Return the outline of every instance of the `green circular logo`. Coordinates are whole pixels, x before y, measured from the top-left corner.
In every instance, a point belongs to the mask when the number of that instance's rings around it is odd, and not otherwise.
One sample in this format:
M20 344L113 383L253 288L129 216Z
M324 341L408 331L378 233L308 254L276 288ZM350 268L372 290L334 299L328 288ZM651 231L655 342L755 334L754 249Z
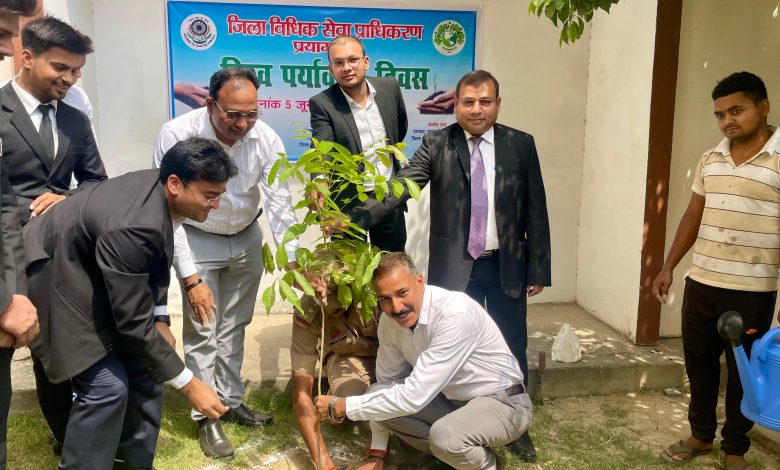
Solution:
M463 48L466 42L466 36L464 28L458 22L451 20L445 20L440 23L434 28L432 40L437 51L444 55L450 56L459 53Z

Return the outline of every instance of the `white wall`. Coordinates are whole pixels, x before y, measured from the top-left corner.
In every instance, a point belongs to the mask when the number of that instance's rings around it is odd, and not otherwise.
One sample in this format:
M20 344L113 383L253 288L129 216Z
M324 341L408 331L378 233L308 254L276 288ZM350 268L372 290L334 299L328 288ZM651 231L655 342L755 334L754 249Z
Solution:
M609 15L595 15L591 31L584 156L579 226L576 299L581 306L625 335L635 338L640 279L640 256L644 217L644 193L648 152L649 118L657 1L623 1L613 7Z
M711 92L717 81L734 72L744 70L755 73L763 79L767 87L770 101L775 109L770 115L770 124L780 125L780 85L780 17L778 0L754 0L745 4L724 0L686 0L683 5L677 92L667 222L666 253L670 247L678 224L689 202L695 165L706 150L716 146L722 138L713 115ZM675 270L675 282L670 293L670 302L662 308L660 336L678 336L680 332L680 311L685 275L690 263L690 252Z

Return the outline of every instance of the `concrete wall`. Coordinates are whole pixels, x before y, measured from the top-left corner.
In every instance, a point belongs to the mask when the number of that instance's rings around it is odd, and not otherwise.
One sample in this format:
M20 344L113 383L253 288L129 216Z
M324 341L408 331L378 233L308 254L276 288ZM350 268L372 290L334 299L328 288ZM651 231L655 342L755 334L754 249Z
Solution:
M527 2L511 0L487 0L477 3L464 0L437 2L432 0L413 3L366 0L346 2L296 1L263 3L316 4L346 6L451 9L478 9L481 34L477 65L494 73L500 82L503 99L501 122L527 131L535 135L548 192L553 244L553 286L533 301L571 301L575 299L577 244L577 225L582 164L588 52L587 34L576 46L558 47L558 31L546 20L527 15ZM84 75L85 88L95 103L99 140L110 176L149 166L152 145L160 127L167 119L167 82L164 14L165 0L45 0L47 10L68 20L95 39L97 52L90 57ZM409 249L419 263L427 264L428 209L425 197L419 207L412 207L408 221L410 236Z
M613 7L610 15L595 15L591 36L581 203L579 213L579 234L576 299L581 306L629 337L635 338L639 290L640 256L644 214L644 195L648 146L649 118L656 15L656 1L623 1Z
M678 78L667 223L666 252L671 245L678 224L689 202L695 165L706 150L716 146L722 137L716 126L710 94L716 82L732 72L746 70L758 74L766 83L771 104L778 107L780 75L780 29L779 6L777 0L755 0L743 3L724 0L686 0L683 5ZM669 302L662 310L660 335L677 337L680 333L680 313L685 273L690 265L690 253L675 270L675 280ZM770 124L780 125L780 109L776 108L770 115Z

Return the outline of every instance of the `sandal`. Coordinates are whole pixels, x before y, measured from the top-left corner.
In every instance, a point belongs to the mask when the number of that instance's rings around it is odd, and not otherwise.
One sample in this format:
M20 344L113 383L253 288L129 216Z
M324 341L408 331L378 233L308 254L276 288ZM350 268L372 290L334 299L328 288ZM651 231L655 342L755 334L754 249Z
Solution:
M726 470L752 470L752 467L753 468L751 464L745 461L744 465L734 464L728 464L726 458L728 456L724 456L722 463L722 468Z
M712 451L712 447L704 448L698 448L689 446L681 440L671 445L672 453L669 453L669 449L665 449L660 452L659 456L668 462L677 464L682 463L686 463L699 456L707 454ZM686 458L675 459L674 457L681 454L687 454Z

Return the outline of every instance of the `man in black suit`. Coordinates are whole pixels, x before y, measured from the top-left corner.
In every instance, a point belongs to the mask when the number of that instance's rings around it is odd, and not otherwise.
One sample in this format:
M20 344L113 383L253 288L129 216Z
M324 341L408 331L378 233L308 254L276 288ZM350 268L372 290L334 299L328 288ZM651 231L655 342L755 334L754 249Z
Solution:
M36 309L24 295L26 291L26 277L24 271L24 255L19 208L7 175L4 159L0 158L0 242L2 246L0 253L0 440L0 470L6 470L6 448L7 420L11 396L10 364L15 348L24 346L37 335L39 330ZM10 0L0 3L0 60L13 55L14 50L12 41L19 33L19 24L20 16L29 16L35 13L37 6L35 0ZM2 156L2 145L0 141L0 156Z
M391 167L385 167L375 155L374 149L402 142L406 134L408 125L405 105L399 85L394 78L366 77L369 66L369 59L360 40L351 36L341 36L332 40L328 48L329 70L337 83L309 100L310 119L313 137L321 141L337 142L354 154L365 153L374 166L388 179L400 170L400 162L393 157ZM405 251L406 231L404 216L405 205L389 213L383 220L371 227L369 233L372 244L383 250L392 251ZM341 208L345 212L358 204L356 188L350 186L338 196L338 201L350 197L350 201Z
M196 138L179 142L164 155L159 170L138 171L96 184L71 196L25 226L24 235L30 291L37 294L42 334L30 346L41 361L48 377L54 384L71 379L74 397L59 468L112 468L114 457L136 468L151 468L160 424L162 383L168 381L185 394L195 408L214 420L227 410L213 390L191 374L176 353L165 309L173 252L173 227L186 218L203 222L226 190L227 180L238 171L218 142Z
M551 284L551 248L545 193L539 161L533 137L527 133L496 123L501 104L498 82L489 72L478 70L464 75L457 84L455 112L457 123L425 136L410 162L397 176L413 179L421 186L431 183L429 259L429 283L452 290L463 291L487 308L519 362L526 382L528 377L526 307L526 296L536 295ZM357 208L352 214L354 221L364 228L369 227L408 197L408 192L400 200L390 197L372 207ZM536 452L530 439L526 434L509 447L525 460L534 461Z
M93 51L91 39L54 17L42 17L27 24L22 31L22 67L18 76L0 90L0 136L3 142L3 157L8 168L10 180L18 196L20 205L30 209L22 211L22 223L44 212L70 194L71 177L75 177L79 185L106 179L106 173L97 148L89 120L83 113L60 101L79 78L88 54Z
M52 17L42 17L29 22L22 30L22 68L18 76L0 90L0 135L3 145L3 157L21 208L21 217L23 226L31 217L38 216L74 192L70 190L71 179L75 176L81 189L85 183L92 183L106 179L106 173L98 151L89 120L84 114L61 101L69 89L79 78L87 55L93 51L91 39L64 22ZM54 452L58 454L63 441L72 399L69 382L54 385L47 380L40 362L37 358L32 358L39 403L54 438Z

